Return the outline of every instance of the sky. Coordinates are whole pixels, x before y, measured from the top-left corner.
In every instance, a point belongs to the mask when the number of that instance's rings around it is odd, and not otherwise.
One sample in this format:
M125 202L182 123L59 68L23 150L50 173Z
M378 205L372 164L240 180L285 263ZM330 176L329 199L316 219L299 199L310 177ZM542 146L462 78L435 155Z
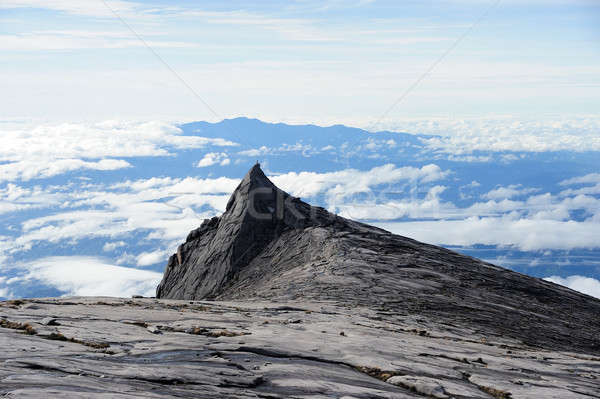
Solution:
M1 0L0 9L0 119L5 120L81 120L111 118L158 118L181 121L206 120L215 122L223 118L246 116L268 121L288 121L326 124L332 122L364 127L410 117L503 115L522 116L595 114L600 107L600 3L594 0L499 0L391 1L384 0L208 1L34 0Z

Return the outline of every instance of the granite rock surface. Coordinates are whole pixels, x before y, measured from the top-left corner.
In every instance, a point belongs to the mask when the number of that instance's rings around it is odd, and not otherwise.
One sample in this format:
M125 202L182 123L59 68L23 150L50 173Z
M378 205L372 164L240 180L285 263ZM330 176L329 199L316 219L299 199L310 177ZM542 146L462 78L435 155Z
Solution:
M0 302L0 396L15 398L388 398L600 398L600 301L560 286L520 274L448 250L401 237L369 225L347 220L305 203L275 187L256 164L239 185L222 216L205 221L170 258L155 298L42 298Z
M329 300L351 305L383 309L399 316L419 315L450 326L474 328L486 334L510 337L541 348L600 354L600 301L596 299L555 284L514 272L458 253L393 234L375 227L342 218L323 209L309 205L277 188L255 164L234 192L223 215L207 221L199 228L189 234L186 241L169 260L163 279L157 290L157 298L182 299L322 301Z
M0 395L12 398L374 398L591 398L600 396L600 357L589 354L552 350L529 346L518 340L485 332L478 328L445 324L429 316L398 314L383 308L357 306L331 301L217 301L193 301L91 297L22 299L0 303ZM44 324L47 317L55 319L56 323Z

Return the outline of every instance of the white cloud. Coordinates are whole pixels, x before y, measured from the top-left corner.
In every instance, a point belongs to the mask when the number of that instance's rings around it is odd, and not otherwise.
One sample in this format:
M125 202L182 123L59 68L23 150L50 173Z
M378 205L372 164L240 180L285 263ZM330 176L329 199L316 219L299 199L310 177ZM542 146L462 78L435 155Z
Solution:
M178 149L204 148L210 145L215 146L227 147L232 146L239 146L239 144L222 138L209 138L197 136L187 136L179 135L181 136L168 137L164 137L169 141L165 141L166 144L171 145L175 148Z
M174 252L171 248L166 250L158 250L150 252L145 252L140 254L136 256L136 261L138 266L148 266L160 263L166 264L168 257Z
M596 279L588 277L577 275L573 275L565 278L560 277L556 276L551 276L543 279L569 288L600 299L600 281Z
M474 193L474 192L476 188L481 186L481 184L474 180L471 183L463 185L459 188L459 195L460 199L464 200L473 198L475 194Z
M568 189L560 193L562 196L583 195L593 195L600 194L600 183L595 184L597 185L592 186L584 187L577 189Z
M182 7L175 5L148 5L141 3L114 0L99 1L55 0L8 0L0 3L0 8L36 8L56 11L69 14L100 18L115 18L113 11L118 15L128 21L156 21L163 17L171 20L190 19L216 25L227 25L244 28L248 26L268 32L290 40L317 41L337 41L344 40L348 33L318 27L316 21L308 19L273 17L265 14L240 10L208 11L202 9ZM350 8L369 3L374 0L361 0L354 2L340 2L336 1L326 5L320 4L320 10L336 8Z
M413 238L425 242L438 245L469 246L478 244L509 247L525 251L533 251L549 249L559 249L566 250L580 248L598 248L600 244L596 238L600 236L600 224L593 222L560 221L552 220L512 219L509 215L501 217L488 217L484 218L474 217L458 220L417 221L401 222L374 223L378 226L394 233Z
M431 148L448 154L461 155L479 151L506 152L504 151L525 152L564 151L600 151L600 137L597 133L600 128L600 118L596 115L579 116L549 117L540 118L492 117L476 117L388 118L376 126L377 130L386 130L436 136L422 138L424 144ZM373 129L372 122L365 120L356 120L354 126ZM514 156L504 157L505 162L515 161Z
M350 203L346 202L335 205L338 210L339 215L350 219L359 220L376 220L380 221L407 218L417 219L422 218L428 218L439 219L440 215L440 210L439 195L447 188L444 186L435 186L420 195L407 196L408 198L400 201L396 200L386 200L383 198L376 202L362 202Z
M196 9L184 9L175 10L171 15L182 18L194 18L194 20L203 20L207 23L217 25L229 25L234 30L238 30L250 27L255 32L261 32L270 36L275 35L286 40L295 41L322 42L342 42L347 41L349 35L354 35L354 32L348 30L342 31L334 29L326 25L318 24L319 20L297 18L275 17L265 14L240 10L224 11L207 11Z
M102 1L61 0L3 0L0 4L0 9L23 8L31 8L53 10L77 15L97 17L109 17L114 18L114 16L108 7L104 5ZM119 14L123 13L132 14L138 4L120 0L104 0L109 7Z
M578 188L570 188L565 190L560 193L561 196L586 195L595 195L600 194L600 173L591 173L584 176L575 177L570 179L565 180L559 183L559 184L563 186L568 185L593 184L591 185L585 186Z
M211 138L183 135L181 129L169 124L155 121L149 122L106 121L99 123L89 123L50 125L0 126L0 133L4 139L0 150L0 181L29 180L35 178L45 178L80 169L113 170L131 166L126 161L113 158L120 157L159 156L171 155L170 149L204 148L209 145L218 146L235 146L239 144L219 138Z
M182 179L169 177L161 178L153 178L134 181L127 181L110 186L108 189L125 189L130 190L138 196L142 195L149 199L157 199L166 196L179 195L183 193L188 194L221 194L225 193L230 194L239 183L239 179L220 177L212 179L202 179L187 177Z
M214 165L218 163L219 165L224 166L229 164L230 160L227 156L227 154L222 152L220 153L211 152L206 154L203 159L202 159L197 163L196 167L206 167Z
M476 202L465 208L459 208L449 202L440 202L440 219L452 219L473 217L496 216L510 217L514 220L520 219L568 221L572 218L571 212L578 211L584 211L588 216L595 217L600 211L600 200L591 196L581 195L565 198L561 195L553 195L549 193L538 195L533 195L521 200L514 200L506 198L497 200L490 200L486 202ZM459 192L459 196L464 197L464 193ZM496 197L502 198L501 192Z
M0 159L8 161L19 161L32 158L47 158L52 159L75 158L87 158L151 156L162 156L169 155L168 148L162 148L171 146L177 148L202 148L209 144L218 145L237 145L222 139L211 139L204 137L182 135L181 129L169 124L157 121L145 122L135 122L111 120L98 123L69 123L54 125L26 125L22 127L12 126L2 129L4 144L0 149Z
M269 148L265 146L261 146L259 149L254 148L238 152L239 155L251 157L256 157L268 155L274 155L283 154L291 152L300 153L304 156L307 157L312 154L319 153L319 150L310 145L298 142L294 144L284 144L277 148ZM334 147L329 146L324 148L329 149L328 147Z
M61 201L67 204L63 212L57 212L24 221L21 226L21 234L10 242L11 253L30 249L33 244L40 242L58 243L64 240L76 241L86 237L101 237L118 238L138 230L149 230L148 239L157 239L162 241L166 252L172 251L176 244L171 240L181 240L204 219L224 211L229 197L239 182L238 179L221 178L213 179L199 179L193 178L177 179L168 177L124 182L107 187L90 187L86 189L74 190L63 187L58 188L61 192ZM52 192L39 189L24 191L14 184L10 188L3 191L15 199L26 203L36 196L52 196ZM108 252L116 249L120 242L105 243L103 250ZM135 264L147 266L149 257L144 260L135 259ZM202 212L195 210L205 206L209 207ZM52 206L57 202L50 202L45 206Z
M559 183L559 184L563 186L587 184L593 184L577 188L569 188L559 193L560 197L569 197L576 196L575 200L587 199L591 196L594 196L600 194L600 173L591 173L584 176L580 176L565 180ZM598 216L600 212L596 212L596 216ZM597 210L600 210L597 206Z
M429 223L418 221L405 222L394 227L411 226L415 229L401 233L432 243L454 245L472 245L477 243L508 246L524 249L561 248L595 248L598 244L594 241L600 216L600 199L583 195L566 198L549 194L533 195L518 201L506 198L475 203L466 208L460 208L441 199L446 186L432 186L432 182L446 179L452 173L433 164L421 168L396 166L389 164L366 171L350 169L326 173L300 172L273 176L272 180L283 189L310 202L324 204L332 211L354 219L385 220L396 219L447 219ZM39 242L57 243L66 240L74 242L85 237L102 236L112 239L104 247L107 252L113 249L113 240L136 231L146 230L148 239L167 240L169 245L161 246L156 254L138 258L136 253L130 260L135 266L153 264L160 252L166 257L188 232L199 225L203 219L223 212L230 194L240 181L226 178L207 179L163 177L117 183L107 187L85 184L80 187L24 188L12 183L0 190L0 210L10 211L26 206L60 206L61 211L24 221L19 237L9 239L8 252L22 251ZM525 193L534 190L518 186L508 186L508 196L494 190L492 197L512 196L514 190ZM583 212L589 218L582 222L570 221L572 211ZM473 182L460 189L466 190L478 187L479 183Z
M488 199L495 200L508 199L517 196L525 195L533 192L538 191L538 189L532 188L522 188L521 183L516 185L510 185L507 187L500 187L482 195L482 198L486 198Z
M495 198L485 202L476 202L465 208L460 208L452 203L440 200L446 186L420 187L416 196L412 183L408 189L396 186L405 191L400 199L387 195L351 196L356 192L369 192L375 185L393 181L394 172L378 169L367 172L357 172L352 183L343 182L339 176L315 175L301 186L310 188L309 183L315 185L329 195L337 195L334 202L329 202L329 208L348 218L361 220L379 220L378 225L396 233L434 244L445 245L472 246L478 244L509 247L526 251L533 250L556 249L599 248L600 244L596 238L600 233L600 199L587 195L568 197L549 193L530 195L539 189L514 185L498 188L481 196L485 198ZM472 182L459 188L459 196L464 199L469 191L480 186L479 182ZM286 176L294 187L299 186L302 179L302 174ZM389 179L379 180L370 173L375 171ZM572 212L577 212L579 221L573 220ZM516 196L523 196L518 200L510 199ZM328 182L337 182L332 188ZM296 188L296 193L305 195ZM364 184L362 178L367 178Z
M396 141L392 139L386 140L380 140L373 137L369 137L365 140L360 142L352 149L348 149L347 146L342 146L353 153L360 153L366 150L373 152L378 151L382 149L391 149L396 147L397 145Z
M20 180L27 181L36 178L47 178L81 169L100 170L114 170L126 168L131 166L127 161L114 159L105 159L95 162L84 161L80 159L65 159L43 160L27 160L0 165L0 181L11 181Z
M493 161L493 157L490 155L483 156L463 155L458 155L450 154L445 158L448 160L455 162L483 163L488 162Z
M176 238L181 239L191 230L200 224L200 219L195 217L195 213L179 207L175 209L161 202L139 203L123 204L117 210L86 210L67 212L28 220L22 224L22 234L14 240L14 246L12 252L30 248L33 243L42 242L57 243L67 239L73 242L86 237L107 237L116 238L143 228L158 232L156 237L165 240Z
M253 149L245 150L238 152L238 154L244 156L255 157L264 155L268 155L272 153L273 153L273 149L270 149L265 146L261 146L261 147L257 149Z
M84 183L76 189L72 187L24 188L10 182L0 193L17 205L31 203L37 197L52 197L57 194L56 200L46 203L48 207L62 204L58 211L25 220L20 226L20 233L14 237L6 237L6 253L13 256L19 252L28 251L37 244L68 242L72 244L86 238L106 237L110 240L105 242L101 250L112 255L117 249L126 246L122 237L141 231L147 231L145 240L160 240L157 250L140 253L123 253L118 263L140 266L146 266L164 262L185 236L205 219L223 212L230 195L239 182L238 179L219 178L215 179L177 178L164 177L122 182L107 186ZM428 181L445 178L449 173L432 164L419 168L408 167L397 168L391 164L363 172L352 170L321 174L306 173L282 175L274 178L277 184L286 181L288 186L284 188L293 192L304 192L324 190L334 196L345 195L352 192L367 192L377 185L397 182ZM432 192L439 193L443 188L432 187ZM423 200L420 207L429 206ZM202 213L196 210L202 208Z
M309 123L324 126L340 123L373 131L385 130L429 136L421 138L423 145L438 152L440 158L463 162L488 162L499 156L504 163L510 163L521 159L522 154L507 154L506 151L523 152L572 151L580 152L589 151L600 151L600 137L597 133L600 129L600 117L585 115L529 119L525 118L489 116L488 117L456 118L433 117L429 118L388 118L375 126L375 121L367 118L323 118L317 123L315 119L270 117L262 118L271 122L285 122L295 124ZM353 147L348 146L340 149L348 152L375 151L379 148L386 148L389 144L375 136L366 138ZM244 155L255 156L275 153L284 149L261 147L261 149L240 153ZM483 151L488 154L471 154L476 151ZM326 151L332 148L320 149Z
M600 183L600 173L591 173L584 176L575 177L570 179L565 180L559 183L561 185L572 185L576 184L595 183Z
M155 40L146 40L143 42L127 33L122 31L118 32L106 32L73 30L75 31L48 31L30 32L18 35L0 35L0 49L6 51L17 51L21 52L28 51L34 52L39 51L48 51L92 49L119 49L150 46L154 48L166 47L168 48L189 47L193 45L183 42L179 42Z
M29 270L27 274L14 280L12 284L19 282L24 282L36 280L64 292L68 295L83 296L104 296L129 297L134 294L140 294L146 296L154 296L156 287L162 278L162 273L117 266L105 262L101 259L93 257L76 256L72 257L61 256L43 258L27 264L22 265L22 269Z
M117 242L108 242L102 247L102 251L105 252L111 252L121 247L126 246L126 244L124 241L121 241Z
M4 202L0 202L0 214L20 211L33 207L30 205L25 205L10 203Z
M323 173L307 172L295 172L274 176L271 179L277 186L290 193L297 196L311 196L326 193L330 196L341 198L348 197L358 193L370 193L373 187L384 184L396 183L401 181L410 182L430 183L434 181L445 179L451 171L443 171L438 165L430 164L420 168L412 167L397 167L391 163L366 171L360 171L353 169L347 169L340 171Z
M288 7L294 10L304 10L308 9L314 11L334 10L361 7L372 3L376 0L324 0L326 1L318 0L301 0L300 2Z

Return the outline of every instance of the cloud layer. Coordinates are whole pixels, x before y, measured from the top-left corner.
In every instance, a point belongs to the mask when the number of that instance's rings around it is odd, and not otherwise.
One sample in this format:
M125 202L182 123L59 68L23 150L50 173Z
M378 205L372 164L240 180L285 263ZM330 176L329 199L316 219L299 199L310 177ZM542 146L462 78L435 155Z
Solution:
M208 138L195 135L183 135L180 129L170 124L159 122L141 122L107 121L93 124L68 124L35 126L14 124L0 125L0 132L3 137L3 144L0 148L0 182L5 181L29 180L39 178L47 178L82 169L106 171L130 167L130 163L120 158L166 156L173 155L176 149L196 149L211 146L229 147L239 145L233 142L219 138Z
M596 279L588 277L577 275L573 275L568 277L564 278L556 276L551 276L543 279L555 283L600 299L600 281Z
M117 266L106 262L101 259L93 257L86 257L70 256L68 257L51 257L39 259L34 262L22 265L22 268L28 271L24 276L13 279L10 284L18 283L25 284L33 282L44 284L64 292L68 296L105 296L128 297L135 294L149 296L154 296L156 287L162 278L162 273Z
M479 116L465 117L392 118L369 129L378 130L386 129L394 131L433 135L422 140L428 147L444 153L459 155L468 154L478 151L509 152L527 152L572 151L580 152L593 151L600 151L600 138L597 133L600 128L600 117L596 115L574 115L560 117L552 116L531 118L527 117L483 117ZM363 122L360 127L370 127Z
M468 154L451 146L431 150L428 136L420 136L423 146L412 136L368 136L354 144L328 145L292 136L266 144L256 150L248 150L225 138L205 137L196 128L193 133L163 122L109 122L48 125L0 124L0 131L6 133L6 145L0 148L0 178L6 182L0 188L0 214L2 218L0 237L0 269L6 278L0 281L0 293L8 297L18 282L34 281L32 270L66 292L80 292L89 288L85 280L68 285L56 270L62 260L75 273L74 265L64 255L67 247L81 265L88 259L93 270L107 269L112 274L127 269L159 270L188 233L205 219L223 212L230 194L238 184L249 157L257 157L275 184L293 195L346 217L376 224L393 232L433 244L466 247L484 245L513 251L555 251L598 250L600 231L600 175L589 168L578 175L571 170L559 177L525 183L508 176L505 183L494 184L477 173L479 166L497 165L508 170L523 159L529 162L537 156L511 151L488 155ZM104 171L98 181L87 177L81 171ZM140 287L142 274L122 274ZM293 159L303 162L302 167L292 168L287 164ZM45 268L35 269L33 259L40 257ZM493 148L493 141L480 140L481 148ZM395 156L410 160L410 166L394 161ZM259 122L246 120L237 122L261 127ZM432 139L452 142L451 135ZM275 173L282 165L293 172ZM572 148L582 148L580 143L573 141ZM16 279L12 285L6 283L9 277ZM203 126L209 136L209 124ZM447 162L453 156L462 158Z
M486 218L471 217L466 219L454 220L392 222L374 223L378 226L400 235L408 236L421 241L439 245L463 246L484 245L500 246L525 251L537 251L545 249L568 250L583 248L595 249L600 246L596 237L600 236L600 225L596 222L586 222L520 219L514 220L502 217Z

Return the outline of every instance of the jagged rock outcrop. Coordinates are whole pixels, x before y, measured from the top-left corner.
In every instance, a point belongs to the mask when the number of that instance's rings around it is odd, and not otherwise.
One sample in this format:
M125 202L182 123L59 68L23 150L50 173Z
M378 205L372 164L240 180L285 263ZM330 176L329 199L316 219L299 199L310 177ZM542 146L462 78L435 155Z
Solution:
M366 306L387 311L397 316L416 315L457 328L467 328L493 335L514 338L530 346L600 354L600 301L596 299L543 280L519 274L461 254L396 235L375 227L341 218L321 208L311 206L277 188L256 164L244 178L233 194L223 215L206 221L200 228L191 232L185 242L169 260L163 280L157 289L157 298L178 299L197 299L291 301L295 300L314 301L330 300L354 306Z
M233 193L222 216L208 219L197 229L189 233L186 240L169 259L163 280L157 289L157 298L178 299L199 299L214 298L223 293L224 290L239 274L254 259L276 238L288 231L301 231L312 226L333 226L338 217L321 208L311 206L277 188L265 175L257 162L250 170Z

